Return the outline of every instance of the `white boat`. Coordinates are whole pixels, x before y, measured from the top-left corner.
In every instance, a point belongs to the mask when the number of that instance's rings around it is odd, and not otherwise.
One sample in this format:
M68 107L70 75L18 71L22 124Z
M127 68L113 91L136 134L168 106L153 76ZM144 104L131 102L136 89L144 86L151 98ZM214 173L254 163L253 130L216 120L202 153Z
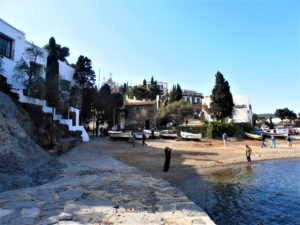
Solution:
M289 133L290 132L281 132L279 133L275 131L275 132L271 130L270 132L262 132L267 136L272 136L273 135L275 137L287 137Z
M150 138L152 135L152 134L151 130L143 129L145 130L143 130L146 135L148 134ZM160 132L158 131L154 131L154 136L155 138L159 138L160 136Z
M177 134L175 132L168 130L162 130L160 136L163 138L177 138Z
M121 138L119 139L130 138L131 136L131 132L129 131L125 132L121 131L108 131L108 133L110 137L110 138L115 139Z
M134 133L136 137L136 139L142 139L142 137L143 133L141 132L134 132ZM146 139L149 139L150 135L146 133L145 132Z
M188 140L194 140L201 141L202 134L201 133L195 134L181 131L181 132L180 134L183 139Z

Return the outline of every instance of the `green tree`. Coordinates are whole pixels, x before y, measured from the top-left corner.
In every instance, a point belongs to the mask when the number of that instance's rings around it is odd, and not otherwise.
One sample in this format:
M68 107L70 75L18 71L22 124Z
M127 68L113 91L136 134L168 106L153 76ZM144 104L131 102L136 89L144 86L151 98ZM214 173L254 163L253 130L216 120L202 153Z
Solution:
M67 47L63 47L59 44L56 44L55 47L55 49L58 60L65 62L67 62L66 56L67 58L70 55L69 50L69 48ZM50 51L50 47L48 43L47 45L44 46L45 49L49 51Z
M53 146L53 125L54 107L58 107L57 106L59 102L59 66L55 47L56 45L55 40L52 36L49 41L49 54L47 58L46 79L46 95L45 95L47 102L50 107L53 107L52 116L51 136L50 143L50 148L54 147Z
M258 120L258 115L254 113L252 115L252 124L255 125L256 125L256 121Z
M177 126L183 123L184 122L184 118L190 115L193 115L193 106L185 101L183 100L179 100L181 101L176 101L171 103L164 107L160 107L160 108L155 117L156 124L161 125L165 125L169 122L173 122Z
M214 88L213 88L211 97L212 101L211 105L211 109L213 113L217 118L221 120L232 114L233 109L234 105L232 95L230 91L230 87L228 83L224 78L222 74L218 71L216 74L216 82Z
M90 111L92 106L94 97L95 73L93 69L92 68L92 63L90 59L86 57L81 55L78 59L75 67L75 71L73 77L73 78L76 82L75 87L73 87L74 93L76 93L76 88L77 90L79 89L81 93L81 98L80 111L81 109L80 117L81 123L84 124L88 123L90 121L91 117ZM76 96L71 95L72 98L75 98ZM78 90L77 93L78 95Z
M145 78L143 81L143 86L147 86L147 83Z
M269 118L270 122L269 123L270 129L273 129L274 127L272 120L272 119L271 115Z
M284 109L276 109L275 114L275 116L281 119L281 120L286 119L288 119L293 120L297 118L297 115L292 111L287 108L282 108Z
M148 88L142 85L137 85L139 86L134 86L131 91L132 92L132 96L135 96L137 100L149 99L150 97L150 93L148 89L146 89Z
M175 85L173 85L172 92L171 90L170 97L170 102L178 101L182 99L182 92L181 88L179 84Z
M28 96L40 98L43 98L43 91L44 81L42 77L42 72L43 74L44 69L42 65L37 63L38 58L39 59L43 59L44 57L44 53L40 50L41 49L33 44L32 43L31 47L26 48L24 55L25 58L21 57L16 63L15 67L14 68L14 78L23 84L25 88L25 92Z

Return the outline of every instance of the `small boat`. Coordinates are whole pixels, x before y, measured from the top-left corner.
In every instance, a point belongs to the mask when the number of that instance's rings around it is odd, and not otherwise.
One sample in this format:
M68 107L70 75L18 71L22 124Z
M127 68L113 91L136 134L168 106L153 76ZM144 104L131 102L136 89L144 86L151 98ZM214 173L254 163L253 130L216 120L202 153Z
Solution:
M201 133L195 134L181 131L180 136L181 134L181 137L185 140L192 140L201 141L201 137L202 137Z
M142 139L143 132L134 132L134 133L136 137L136 139ZM150 135L146 133L145 132L146 139L149 139Z
M175 132L168 130L162 130L160 136L163 138L177 138L177 134Z
M288 131L286 132L275 132L271 130L270 132L263 132L263 134L265 134L267 136L282 137L287 137L289 133Z
M145 129L143 130L146 135L148 134L150 138L152 135L152 134L151 130L147 130ZM158 131L154 131L154 136L155 138L159 138L160 136L160 132Z
M261 135L249 133L245 132L245 136L252 139L257 140L262 140L262 139Z
M123 139L127 138L127 139L131 137L131 132L129 131L125 132L121 131L108 131L108 133L110 137L110 138L115 139Z

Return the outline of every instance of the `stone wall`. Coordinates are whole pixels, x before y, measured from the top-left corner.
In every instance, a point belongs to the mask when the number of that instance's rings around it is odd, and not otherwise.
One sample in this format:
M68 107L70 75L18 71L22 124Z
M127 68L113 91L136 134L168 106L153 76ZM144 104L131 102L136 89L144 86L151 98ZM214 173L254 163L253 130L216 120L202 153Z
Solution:
M157 111L156 107L156 103L152 105L126 105L126 108L128 112L126 119L125 125L125 129L130 129L137 130L138 128L143 129L144 129L149 121L149 125L148 129L156 126L155 125L154 117Z

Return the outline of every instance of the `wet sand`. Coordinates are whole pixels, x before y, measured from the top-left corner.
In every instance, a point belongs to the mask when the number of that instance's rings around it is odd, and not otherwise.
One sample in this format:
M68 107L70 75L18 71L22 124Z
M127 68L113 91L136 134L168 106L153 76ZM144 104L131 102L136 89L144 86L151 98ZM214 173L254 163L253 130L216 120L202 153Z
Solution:
M268 138L266 141L267 148L260 148L261 141L247 140L243 140L228 142L228 146L224 147L222 140L218 140L204 139L200 142L177 140L166 140L160 139L150 140L146 140L147 146L143 146L139 140L134 148L128 141L115 141L108 138L99 138L99 137L81 146L87 148L96 148L102 153L113 157L129 165L133 166L150 173L155 176L161 177L170 182L195 175L201 175L213 172L219 169L226 168L238 163L246 163L245 148L246 143L252 148L252 162L263 160L267 160L293 158L300 158L300 139L293 141L293 149L289 149L285 140L281 139L276 139L277 148L270 148L270 141ZM164 149L167 146L173 149L172 150L170 169L167 173L162 172L165 158Z

